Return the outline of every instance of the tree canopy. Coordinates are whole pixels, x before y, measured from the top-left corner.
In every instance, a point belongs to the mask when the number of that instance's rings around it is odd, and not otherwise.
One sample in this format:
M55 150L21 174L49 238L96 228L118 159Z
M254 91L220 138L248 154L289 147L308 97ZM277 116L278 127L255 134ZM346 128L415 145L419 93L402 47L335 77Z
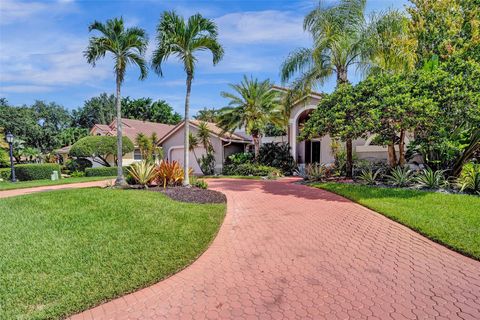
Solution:
M77 141L70 149L69 155L73 157L86 158L92 158L93 161L108 167L112 165L107 161L109 156L114 156L114 162L117 162L115 155L117 151L117 142L115 136L87 136ZM134 150L134 146L131 140L127 137L122 137L122 154L124 155Z

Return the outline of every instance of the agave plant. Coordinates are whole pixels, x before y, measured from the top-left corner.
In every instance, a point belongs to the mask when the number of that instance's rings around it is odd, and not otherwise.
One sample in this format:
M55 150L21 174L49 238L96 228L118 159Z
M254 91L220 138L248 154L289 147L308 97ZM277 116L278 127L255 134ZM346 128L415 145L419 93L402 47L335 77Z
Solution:
M381 170L379 169L374 172L372 168L367 168L369 169L363 169L358 177L360 181L364 184L369 185L376 185L379 174L380 176Z
M332 175L332 168L327 166L327 165L320 163L313 163L311 164L307 164L305 168L305 179L308 180L316 181L320 181Z
M148 161L145 160L143 161L132 164L128 169L128 173L132 176L136 183L146 188L156 179L157 174L155 165Z
M460 176L457 180L457 184L461 191L467 191L475 193L480 194L480 165L470 165L465 165Z
M416 182L416 186L420 188L437 189L446 186L447 182L444 176L444 170L438 170L434 171L430 168L422 170L415 180Z
M403 167L399 166L391 170L390 175L387 175L387 180L391 185L399 187L405 187L410 185L414 178L413 176L413 172L407 167Z

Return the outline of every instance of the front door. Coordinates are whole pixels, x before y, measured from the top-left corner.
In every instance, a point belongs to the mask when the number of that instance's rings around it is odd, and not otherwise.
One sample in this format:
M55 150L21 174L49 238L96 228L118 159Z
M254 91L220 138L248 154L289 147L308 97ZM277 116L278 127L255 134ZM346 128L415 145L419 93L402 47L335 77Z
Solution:
M305 163L320 163L321 157L320 159L321 149L321 144L319 140L315 140L311 141L312 140L306 140L305 143Z

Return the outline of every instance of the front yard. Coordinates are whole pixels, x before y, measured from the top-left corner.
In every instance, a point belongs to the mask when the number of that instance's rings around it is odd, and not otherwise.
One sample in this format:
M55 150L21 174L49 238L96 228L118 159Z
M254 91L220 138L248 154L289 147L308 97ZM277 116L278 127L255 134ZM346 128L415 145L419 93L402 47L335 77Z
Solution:
M64 317L145 286L152 284L178 271L189 264L205 250L216 234L225 214L225 204L191 204L176 202L159 193L134 190L116 190L92 188L49 192L4 199L0 200L0 250L2 257L0 265L0 319L39 319Z
M57 180L48 180L50 179L43 180L21 181L13 183L9 181L0 181L0 191L7 190L19 189L35 187L44 186L62 185L67 184L86 182L107 180L110 179L115 179L115 177L107 177L104 176L100 177L77 177L65 178Z
M336 183L318 183L313 186L333 192L343 196L382 214L421 233L429 238L464 254L480 260L480 197L460 194L446 194L404 189L372 187L352 184Z

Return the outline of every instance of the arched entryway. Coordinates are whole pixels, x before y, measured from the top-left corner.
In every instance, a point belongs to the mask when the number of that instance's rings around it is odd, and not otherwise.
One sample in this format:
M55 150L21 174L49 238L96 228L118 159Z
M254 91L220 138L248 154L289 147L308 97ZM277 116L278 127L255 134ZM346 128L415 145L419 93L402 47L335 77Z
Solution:
M316 106L305 106L296 112L291 119L290 124L290 143L292 151L292 155L298 164L303 164L307 163L320 162L320 155L321 145L320 139L316 139L303 141L298 141L297 138L302 130L305 123L309 118L312 111L316 109Z

